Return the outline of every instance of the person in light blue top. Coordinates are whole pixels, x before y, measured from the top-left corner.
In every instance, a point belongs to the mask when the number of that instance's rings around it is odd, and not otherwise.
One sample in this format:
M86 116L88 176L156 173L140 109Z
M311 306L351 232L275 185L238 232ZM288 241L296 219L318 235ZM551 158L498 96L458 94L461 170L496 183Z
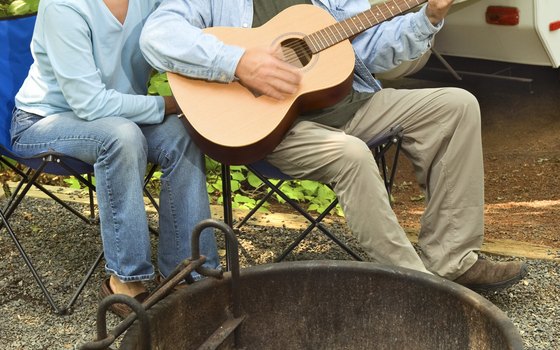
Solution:
M453 0L429 0L420 9L381 23L352 38L355 60L352 90L341 101L330 107L300 115L280 143L265 159L291 177L332 184L344 212L349 227L367 253L373 260L437 275L477 290L495 290L507 287L520 280L526 273L526 265L521 262L494 262L478 257L483 240L484 182L479 106L474 96L464 90L455 88L420 89L412 90L383 88L373 74L385 72L408 60L417 58L428 50L435 35L443 25L443 20L452 4ZM370 9L369 1L362 0L165 0L147 20L139 43L148 62L158 70L174 72L188 77L226 83L238 81L258 96L264 95L280 100L297 93L307 68L300 69L288 63L273 45L243 47L224 43L217 37L201 30L210 27L262 27L283 10L295 5L311 4L319 7L340 21ZM400 125L404 128L403 152L412 162L417 180L426 197L426 208L422 216L418 242L419 254L415 251L391 207L382 177L366 142L395 125ZM396 0L385 3L374 15L384 9L389 16L426 2L419 0ZM298 32L298 23L286 21L286 32Z
M17 95L11 130L13 150L24 156L32 156L49 150L63 153L94 165L102 237L107 272L111 275L102 285L102 296L117 293L145 297L146 288L143 282L154 278L155 272L151 259L149 232L143 197L143 182L148 162L161 165L161 181L158 256L159 273L165 277L183 260L190 256L190 233L197 222L210 217L203 155L191 140L177 115L179 111L173 97L147 96L147 85L152 69L139 51L139 38L145 18L160 4L159 0L134 1L116 0L41 0L31 46L34 62L24 83ZM207 267L219 268L219 261L213 231L202 234L201 254L207 255ZM123 317L128 311L117 304L115 311Z

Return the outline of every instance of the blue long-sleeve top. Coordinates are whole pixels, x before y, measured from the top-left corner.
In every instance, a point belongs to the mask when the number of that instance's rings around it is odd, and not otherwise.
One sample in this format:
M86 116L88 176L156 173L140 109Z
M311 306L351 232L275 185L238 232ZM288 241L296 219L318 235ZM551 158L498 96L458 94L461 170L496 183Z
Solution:
M227 45L214 36L205 33L200 29L216 26L250 27L252 23L253 9L252 0L166 0L149 18L145 25L140 41L143 54L151 65L161 71L169 71L192 77L227 83L233 81L236 67L244 51L242 47ZM356 37L352 42L357 58L354 77L353 88L359 92L375 92L381 88L379 82L370 74L388 71L404 61L417 58L429 49L431 40L442 24L435 26L430 23L423 8L417 12L412 12L377 25ZM339 21L369 9L371 4L366 0L312 0L313 4L327 10Z
M102 0L41 0L31 46L34 62L24 83L16 97L16 107L41 116L47 116L60 113L74 113L77 117L87 120L93 120L109 116L127 118L139 124L152 124L162 122L164 115L164 102L161 96L147 96L147 84L152 68L143 57L139 48L139 39L143 24L148 16L162 0L152 0L130 1L125 21L121 24L113 15Z

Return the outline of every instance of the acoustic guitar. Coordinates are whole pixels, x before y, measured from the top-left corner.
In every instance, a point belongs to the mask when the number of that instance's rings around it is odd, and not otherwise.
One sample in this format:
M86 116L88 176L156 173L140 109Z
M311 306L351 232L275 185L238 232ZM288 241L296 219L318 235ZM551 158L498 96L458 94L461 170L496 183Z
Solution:
M281 101L262 95L256 94L237 82L227 84L196 79L168 72L168 79L174 95L185 116L183 120L191 136L203 152L216 160L226 164L248 164L263 158L277 146L298 115L305 111L319 109L335 104L351 90L355 56L349 39L374 26L420 4L426 0L392 0L372 7L368 10L338 23L327 11L313 5L294 5L281 12L262 26L257 28L214 27L203 29L205 33L214 35L227 44L248 48L258 46L279 45L285 61L299 68L304 73L297 93Z

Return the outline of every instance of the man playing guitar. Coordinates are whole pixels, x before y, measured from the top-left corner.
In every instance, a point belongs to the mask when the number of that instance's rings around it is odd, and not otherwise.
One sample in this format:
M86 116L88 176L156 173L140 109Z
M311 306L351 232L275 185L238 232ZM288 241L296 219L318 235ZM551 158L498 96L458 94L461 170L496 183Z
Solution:
M356 15L358 32L368 27L368 19L358 15L365 12L371 17L393 17L350 37L355 57L351 90L335 104L318 110L301 112L275 148L266 156L266 160L290 176L333 184L350 229L370 257L377 261L438 275L479 291L503 289L522 279L526 273L526 265L521 262L493 262L479 257L483 236L484 181L479 104L475 97L466 91L455 88L436 88L411 90L383 88L373 74L390 70L406 60L412 60L429 50L431 40L443 24L443 19L452 4L453 0L429 0L419 11L395 15L425 1L411 0L393 0L371 9L368 0L165 0L148 19L141 37L141 47L147 60L159 70L178 74L194 81L204 81L228 85L239 84L251 91L254 95L276 100L278 104L296 94L306 85L307 67L302 68L288 62L280 53L277 45L247 46L232 44L207 31L211 27L248 28L266 28L268 23L284 10L303 5L314 5L341 22ZM393 211L376 163L365 142L394 125L400 125L404 128L403 151L413 164L417 181L425 193L426 206L419 235L419 254L408 240ZM298 32L298 24L287 18L285 32ZM175 96L189 119L188 107L199 108L195 103L182 104L181 96ZM212 111L205 106L207 121L216 121ZM307 16L303 22L313 22L313 16ZM337 29L330 32L341 34Z

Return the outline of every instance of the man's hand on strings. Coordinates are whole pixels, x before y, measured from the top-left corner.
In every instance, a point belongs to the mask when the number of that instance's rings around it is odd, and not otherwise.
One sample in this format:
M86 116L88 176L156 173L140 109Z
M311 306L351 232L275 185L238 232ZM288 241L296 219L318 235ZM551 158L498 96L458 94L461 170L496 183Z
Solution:
M302 78L302 73L295 67L281 59L281 53L279 48L258 48L247 49L238 64L235 74L242 84L246 87L261 94L280 100L285 99L287 95L296 93Z

